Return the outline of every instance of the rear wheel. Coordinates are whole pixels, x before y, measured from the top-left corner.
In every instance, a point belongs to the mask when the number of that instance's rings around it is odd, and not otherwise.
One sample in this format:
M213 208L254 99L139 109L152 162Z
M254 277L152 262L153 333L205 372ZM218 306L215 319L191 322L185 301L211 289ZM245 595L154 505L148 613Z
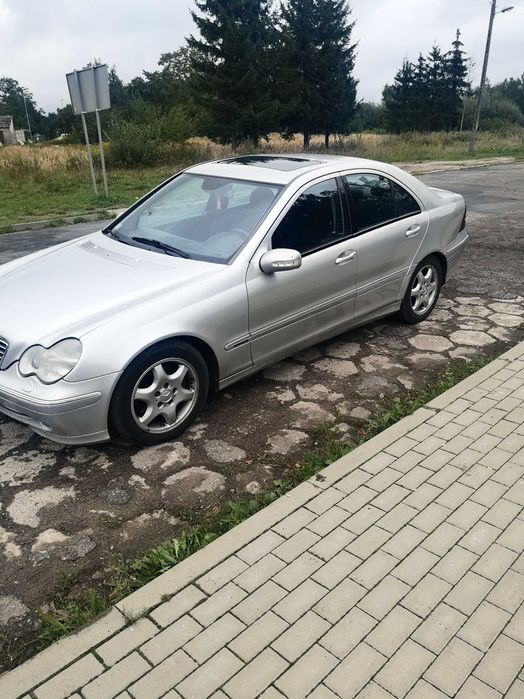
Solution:
M109 415L110 434L146 447L168 441L177 437L191 424L201 411L206 401L209 388L209 373L204 359L196 349L187 343L174 341L164 343L146 351L131 363L122 376L115 390L111 403Z
M440 264L436 257L431 256L420 262L414 272L407 289L400 310L400 316L403 321L410 324L416 324L426 319L432 311L438 299L442 284L442 269Z

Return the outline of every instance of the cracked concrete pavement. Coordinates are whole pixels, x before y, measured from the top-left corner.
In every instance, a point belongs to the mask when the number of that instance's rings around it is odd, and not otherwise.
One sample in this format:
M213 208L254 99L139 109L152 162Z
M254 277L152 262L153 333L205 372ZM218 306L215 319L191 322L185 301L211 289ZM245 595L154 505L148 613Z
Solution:
M0 416L0 633L9 626L13 635L23 637L38 625L37 609L49 603L65 577L72 575L85 582L95 582L118 555L128 558L170 537L204 511L236 495L260 492L277 479L286 459L295 458L312 446L312 428L320 422L331 421L340 439L348 439L364 424L384 397L406 389L420 389L452 361L467 360L494 352L524 339L524 286L522 279L524 252L523 214L524 164L430 174L421 178L429 184L464 193L468 206L468 229L471 240L459 267L449 280L431 318L418 326L403 326L393 317L353 331L300 353L212 397L202 417L179 441L149 449L127 448L111 444L94 447L63 447L37 437L28 428ZM69 228L0 236L0 262L93 230L101 224L83 224Z

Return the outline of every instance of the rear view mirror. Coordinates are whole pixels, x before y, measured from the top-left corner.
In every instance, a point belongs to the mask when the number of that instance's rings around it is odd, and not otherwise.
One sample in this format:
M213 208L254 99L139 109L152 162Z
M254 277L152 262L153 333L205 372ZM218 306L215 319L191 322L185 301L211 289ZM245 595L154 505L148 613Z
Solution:
M302 264L302 258L299 252L291 249L279 248L267 252L260 258L260 269L266 274L291 270L300 268Z

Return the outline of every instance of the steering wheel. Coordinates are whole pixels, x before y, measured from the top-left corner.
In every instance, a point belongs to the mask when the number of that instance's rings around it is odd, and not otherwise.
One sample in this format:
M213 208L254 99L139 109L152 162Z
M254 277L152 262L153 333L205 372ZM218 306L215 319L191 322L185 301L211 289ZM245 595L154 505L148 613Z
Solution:
M243 229L239 228L234 228L221 232L210 237L207 241L207 245L212 245L218 242L219 243L223 241L231 241L232 236L238 238L239 242L243 242L248 238L249 233Z

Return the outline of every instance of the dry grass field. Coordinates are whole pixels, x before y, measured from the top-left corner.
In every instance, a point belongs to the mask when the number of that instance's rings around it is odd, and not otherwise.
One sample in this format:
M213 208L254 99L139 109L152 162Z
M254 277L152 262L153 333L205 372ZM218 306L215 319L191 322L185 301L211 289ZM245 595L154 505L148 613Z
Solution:
M367 133L336 137L331 140L331 152L397 163L430 160L455 160L468 158L468 132L437 132L432 133L381 134L375 133ZM511 155L520 156L524 155L524 129L517 129L513 132L501 134L488 132L480 133L477 142L476 157ZM276 134L271 134L270 141L261 143L259 151L272 153L287 152L303 152L302 139L298 136L292 140L287 140ZM213 157L223 157L232 154L231 148L214 143L206 139L192 139L192 141L210 149ZM325 152L323 136L318 135L311 138L310 152Z
M7 230L14 223L48 218L58 220L67 214L81 215L113 207L125 207L150 188L181 168L198 161L232 155L232 149L202 138L193 138L182 149L166 147L164 162L156 166L137 169L113 168L110 163L110 146L106 144L109 166L110 199L94 196L91 190L85 148L80 145L46 145L31 147L0 147L0 232ZM459 160L468 158L468 133L453 133L361 134L332 138L331 152L399 163L433 160ZM510 133L481 133L478 138L476 157L481 158L506 155L524 158L524 128ZM261 143L258 152L302 152L302 138L287 140L274 133L269 140ZM312 139L310 151L319 152L324 150L323 136L317 136ZM98 148L93 148L95 166L100 177ZM239 152L251 152L253 148L246 144Z

